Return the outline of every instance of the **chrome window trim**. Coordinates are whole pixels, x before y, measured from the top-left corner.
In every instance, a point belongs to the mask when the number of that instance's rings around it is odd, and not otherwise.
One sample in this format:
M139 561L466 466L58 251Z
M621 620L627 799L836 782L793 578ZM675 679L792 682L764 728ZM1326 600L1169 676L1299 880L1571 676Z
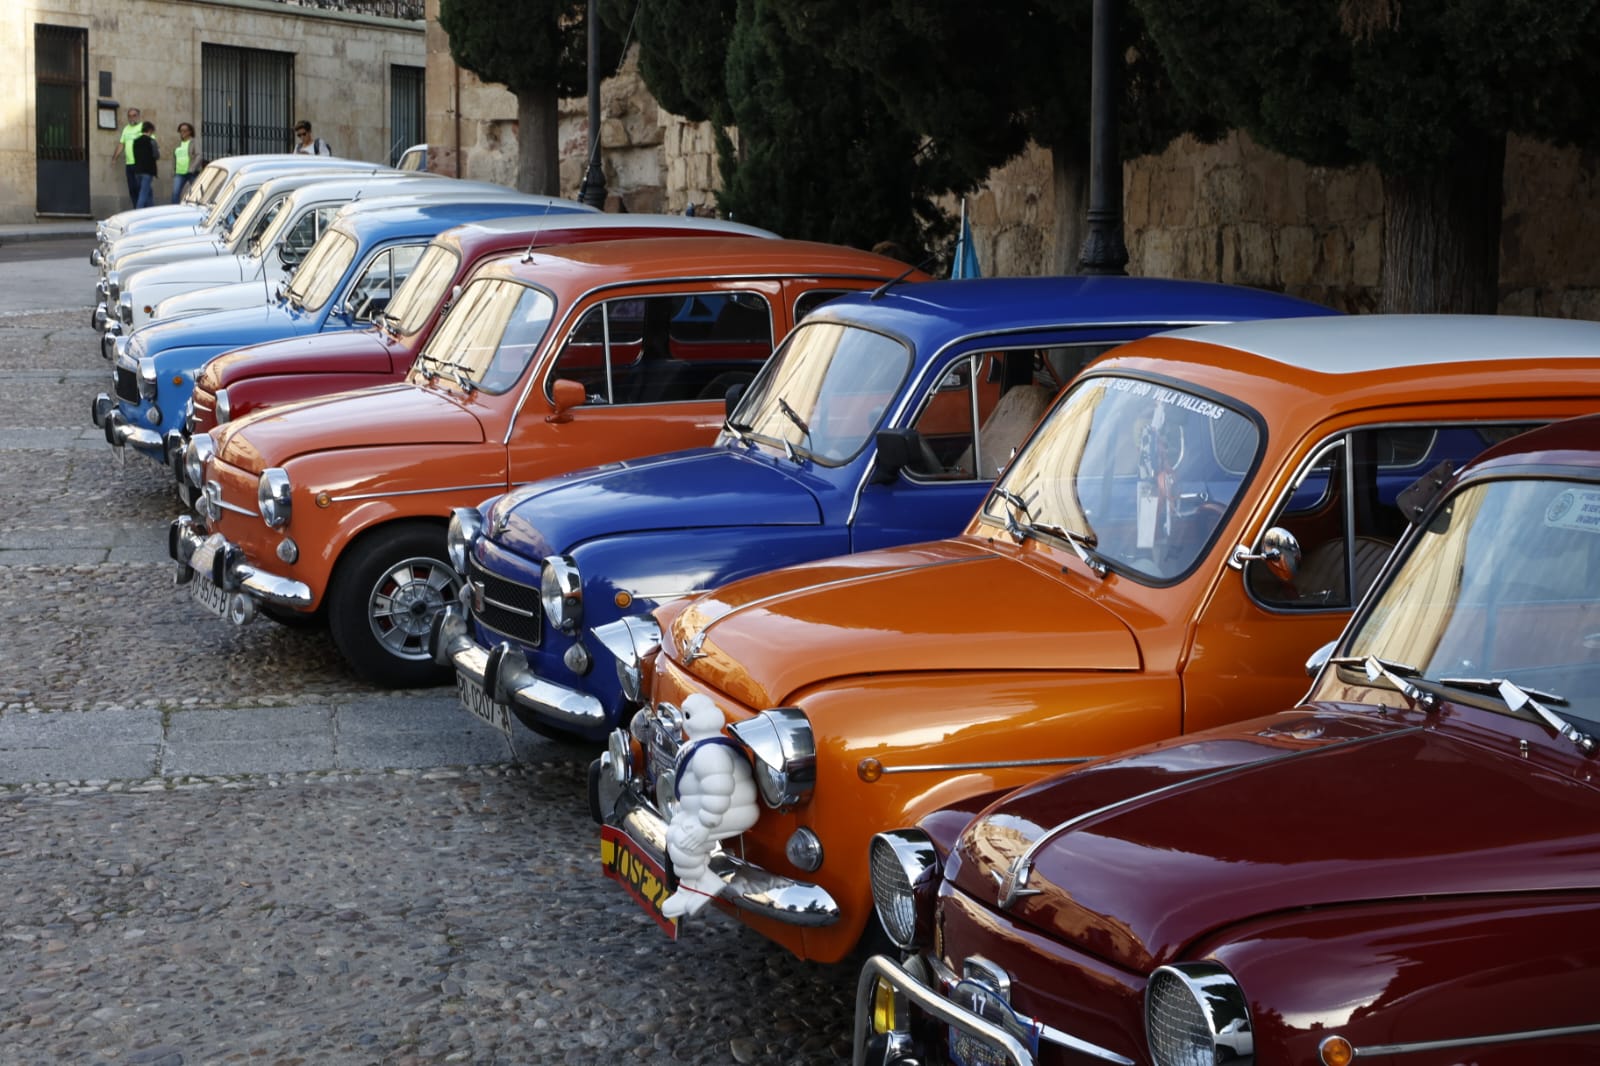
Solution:
M1353 1045L1355 1058L1406 1054L1540 1039L1600 1032L1600 1022L1569 1026L1517 1031L1486 1035L1392 1044Z

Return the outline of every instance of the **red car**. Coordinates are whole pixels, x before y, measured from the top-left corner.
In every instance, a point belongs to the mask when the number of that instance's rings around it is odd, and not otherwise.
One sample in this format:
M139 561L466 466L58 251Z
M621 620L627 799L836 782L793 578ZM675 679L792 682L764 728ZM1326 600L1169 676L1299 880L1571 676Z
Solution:
M769 231L734 222L672 215L565 214L507 218L453 227L432 241L375 326L367 330L321 333L238 348L210 360L198 376L181 438L166 445L180 493L191 504L195 491L184 476L183 459L189 439L258 408L358 388L401 381L457 293L482 262L522 249L644 237L728 236L777 237Z
M1130 751L1012 793L987 808L978 800L925 818L917 829L880 834L871 845L875 907L904 956L870 958L858 986L855 1063L1085 1063L1490 1066L1600 1062L1600 607L1600 419L1592 417L1535 430L1489 450L1448 481L1437 471L1410 489L1405 508L1419 518L1340 639L1312 657L1317 679L1297 709Z

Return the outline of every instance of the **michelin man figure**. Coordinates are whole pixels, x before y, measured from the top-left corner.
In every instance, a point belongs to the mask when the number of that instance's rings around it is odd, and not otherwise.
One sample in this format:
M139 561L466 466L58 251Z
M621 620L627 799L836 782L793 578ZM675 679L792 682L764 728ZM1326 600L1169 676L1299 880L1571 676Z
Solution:
M676 759L676 783L679 806L670 819L666 838L668 854L680 887L661 905L666 917L693 916L726 886L708 867L710 851L718 841L738 835L754 825L759 814L752 771L741 747L723 734L724 715L708 697L694 693L685 699L681 707L687 738Z

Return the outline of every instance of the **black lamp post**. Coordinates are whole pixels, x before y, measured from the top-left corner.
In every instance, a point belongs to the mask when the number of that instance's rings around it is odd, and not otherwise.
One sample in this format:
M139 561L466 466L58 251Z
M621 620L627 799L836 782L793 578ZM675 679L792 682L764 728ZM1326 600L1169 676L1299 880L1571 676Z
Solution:
M1080 253L1080 269L1087 274L1124 274L1128 256L1122 233L1122 170L1118 143L1117 112L1119 84L1115 45L1118 0L1093 0L1090 173L1087 231Z
M600 158L600 93L598 0L587 0L587 88L588 116L588 159L579 194L580 201L593 207L601 207L606 203L607 193Z

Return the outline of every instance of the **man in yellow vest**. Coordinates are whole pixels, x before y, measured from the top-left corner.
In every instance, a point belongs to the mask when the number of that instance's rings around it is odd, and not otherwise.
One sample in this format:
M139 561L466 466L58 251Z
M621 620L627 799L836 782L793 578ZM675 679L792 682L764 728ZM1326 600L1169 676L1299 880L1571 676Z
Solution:
M186 122L180 122L177 127L179 141L173 151L173 179L171 203L178 204L185 189L194 179L199 169L199 156L198 145L193 141L194 133L192 125Z
M139 191L139 181L134 169L135 162L133 144L142 134L143 125L140 109L130 106L127 110L127 123L121 130L118 147L113 154L113 159L121 158L124 162L129 196L131 205L137 206Z

